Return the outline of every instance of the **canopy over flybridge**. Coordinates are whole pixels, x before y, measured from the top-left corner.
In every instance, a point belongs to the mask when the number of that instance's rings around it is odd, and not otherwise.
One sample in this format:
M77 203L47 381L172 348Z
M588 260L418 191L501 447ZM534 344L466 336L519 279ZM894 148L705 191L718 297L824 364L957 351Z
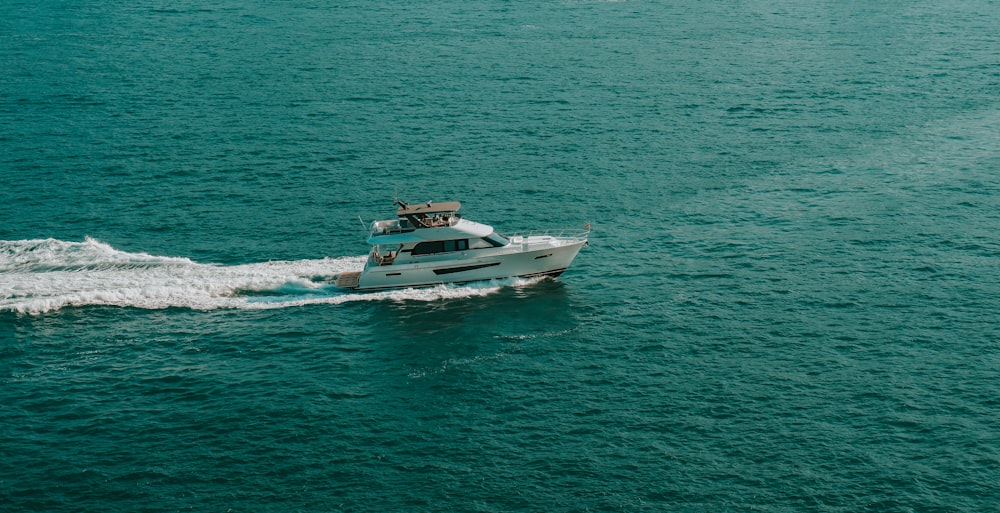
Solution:
M408 204L398 200L399 207L396 214L400 217L419 215L428 215L444 213L452 213L458 211L461 206L461 202L445 202L435 203L429 201L425 203L415 204Z

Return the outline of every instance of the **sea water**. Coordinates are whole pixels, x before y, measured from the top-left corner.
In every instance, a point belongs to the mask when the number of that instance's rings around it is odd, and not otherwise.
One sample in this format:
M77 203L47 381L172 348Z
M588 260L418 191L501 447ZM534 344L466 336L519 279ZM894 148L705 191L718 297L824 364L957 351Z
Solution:
M1000 325L1000 184L1000 5L994 1L824 2L557 1L551 2L158 2L11 0L0 18L0 511L991 511L1000 507ZM592 226L591 243L561 278L501 281L370 293L346 292L329 284L337 273L361 268L367 248L362 222L393 217L395 199L462 202L465 216L505 231Z

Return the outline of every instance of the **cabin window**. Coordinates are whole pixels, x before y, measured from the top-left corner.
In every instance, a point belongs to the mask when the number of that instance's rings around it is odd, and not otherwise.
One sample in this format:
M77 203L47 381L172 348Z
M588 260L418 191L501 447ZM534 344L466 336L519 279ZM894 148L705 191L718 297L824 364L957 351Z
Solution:
M412 253L413 256L440 253L444 251L444 241L430 241L428 242L423 242L419 243L413 248Z
M434 241L422 242L417 244L412 251L412 255L423 255L447 252L464 251L470 248L468 239L456 239L458 240Z
M474 239L469 241L470 249L486 249L496 247L502 247L507 245L509 241L503 237L495 233L493 233L488 236L480 239Z
M468 239L459 239L457 240L452 240L444 241L444 251L447 252L459 251L463 251L468 249Z

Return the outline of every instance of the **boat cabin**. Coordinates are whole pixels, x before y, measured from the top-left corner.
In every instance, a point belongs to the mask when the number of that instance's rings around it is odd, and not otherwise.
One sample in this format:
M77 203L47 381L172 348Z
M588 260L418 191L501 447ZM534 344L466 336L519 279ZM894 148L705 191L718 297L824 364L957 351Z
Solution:
M506 246L510 241L492 231L491 227L463 219L457 212L462 204L457 202L409 204L398 201L397 219L373 222L368 242L373 243L372 262L376 265L392 265L399 257L407 261L412 257L435 255Z

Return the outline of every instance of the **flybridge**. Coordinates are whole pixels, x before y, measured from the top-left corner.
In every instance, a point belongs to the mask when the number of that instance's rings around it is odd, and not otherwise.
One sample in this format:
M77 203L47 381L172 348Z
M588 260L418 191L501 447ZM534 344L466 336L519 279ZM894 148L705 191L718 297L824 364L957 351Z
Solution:
M426 228L452 226L458 222L460 216L457 212L461 206L460 202L450 202L434 203L429 201L421 204L408 204L401 201L397 201L398 206L397 215L401 220L406 219L413 228Z
M491 233L493 228L469 221L463 221L461 215L456 212L462 205L458 202L452 202L409 204L397 200L397 218L383 221L376 221L371 224L368 241L373 244L383 244L409 242L438 238L444 239L473 236L482 237Z

